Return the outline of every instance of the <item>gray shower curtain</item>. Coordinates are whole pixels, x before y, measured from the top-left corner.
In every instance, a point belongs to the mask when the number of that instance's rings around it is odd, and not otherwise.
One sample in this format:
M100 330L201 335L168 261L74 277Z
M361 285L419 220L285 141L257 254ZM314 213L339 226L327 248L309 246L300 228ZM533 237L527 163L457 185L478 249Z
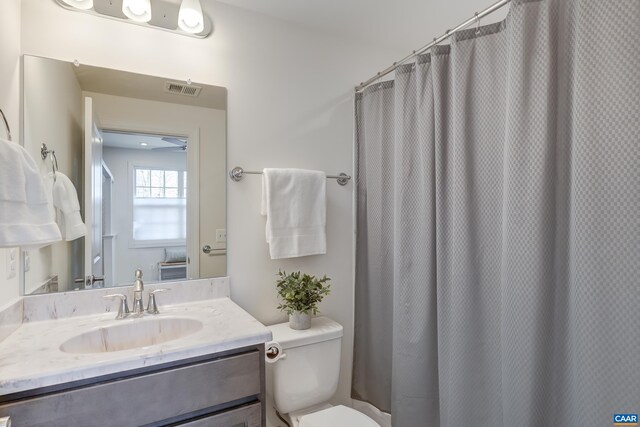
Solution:
M352 396L392 413L394 427L439 426L444 427L611 426L614 413L640 413L640 0L514 0L505 22L458 32L450 42L398 69L394 80L371 86L356 98L357 230L355 346Z

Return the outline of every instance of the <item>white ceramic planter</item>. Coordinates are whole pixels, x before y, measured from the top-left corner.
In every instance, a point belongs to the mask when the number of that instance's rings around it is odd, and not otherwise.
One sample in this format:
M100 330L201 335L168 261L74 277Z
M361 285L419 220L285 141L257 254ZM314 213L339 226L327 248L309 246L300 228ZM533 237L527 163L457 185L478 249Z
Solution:
M308 312L298 312L296 311L289 315L289 325L291 329L298 330L305 330L311 328L311 314Z

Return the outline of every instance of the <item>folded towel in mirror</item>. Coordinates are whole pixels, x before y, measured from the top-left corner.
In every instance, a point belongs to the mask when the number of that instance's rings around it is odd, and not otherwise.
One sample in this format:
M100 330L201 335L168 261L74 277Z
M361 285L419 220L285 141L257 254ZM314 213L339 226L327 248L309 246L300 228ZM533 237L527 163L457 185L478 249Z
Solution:
M55 181L53 185L53 203L56 210L56 219L64 240L71 241L84 236L87 234L87 229L80 215L80 207L77 192L75 187L69 178L64 174L60 172L55 172Z
M186 252L186 248L182 247L178 247L174 248L165 248L165 258L164 262L171 263L186 262L187 255Z

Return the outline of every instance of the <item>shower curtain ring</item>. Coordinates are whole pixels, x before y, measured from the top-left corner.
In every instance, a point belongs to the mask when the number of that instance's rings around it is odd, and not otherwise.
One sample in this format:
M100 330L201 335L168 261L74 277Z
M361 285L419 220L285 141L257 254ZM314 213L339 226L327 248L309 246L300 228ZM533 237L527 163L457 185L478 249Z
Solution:
M480 20L479 13L477 12L475 12L476 24L476 30L475 35L478 36L480 35Z

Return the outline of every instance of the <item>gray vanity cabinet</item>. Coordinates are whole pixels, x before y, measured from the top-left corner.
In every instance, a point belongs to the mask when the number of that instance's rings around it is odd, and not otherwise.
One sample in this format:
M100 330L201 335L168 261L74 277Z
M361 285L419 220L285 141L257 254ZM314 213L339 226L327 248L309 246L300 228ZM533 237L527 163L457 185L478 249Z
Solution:
M59 426L71 427L108 426L132 427L137 426L239 427L265 427L264 346L258 346L124 372L94 379L55 386L12 395L0 396L0 416L10 416L14 427Z
M192 420L177 424L177 426L186 427L236 427L257 426L261 425L261 405L258 403L254 403L241 408L237 408L218 414L207 416L194 420Z

